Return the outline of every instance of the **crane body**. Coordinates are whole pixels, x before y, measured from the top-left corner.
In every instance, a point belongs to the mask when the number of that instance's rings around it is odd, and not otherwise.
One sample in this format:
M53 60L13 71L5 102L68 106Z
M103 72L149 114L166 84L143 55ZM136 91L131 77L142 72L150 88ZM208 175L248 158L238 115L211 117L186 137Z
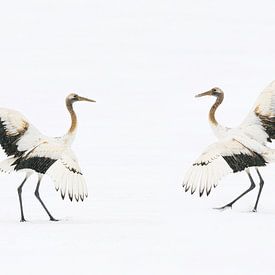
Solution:
M88 195L87 187L83 176L75 155L70 147L76 134L77 126L77 117L73 108L73 103L80 101L96 102L93 100L82 97L75 94L69 94L66 99L66 105L71 117L71 126L69 130L64 136L55 138L46 136L42 134L20 113L11 109L0 108L0 144L8 157L0 163L0 171L8 173L15 172L25 172L26 175L24 180L18 188L18 192L20 205L21 217L22 222L26 221L24 216L22 198L22 190L23 186L29 177L33 174L38 174L38 181L35 192L35 195L49 216L50 220L57 221L50 213L40 197L39 190L40 184L42 179L45 174L51 177L55 184L56 191L60 190L63 200L68 193L69 199L79 201L79 199L83 201Z
M198 188L201 197L205 191L208 196L213 188L217 186L220 179L227 174L245 171L250 179L250 187L233 201L217 209L224 209L231 206L243 196L255 188L255 184L250 172L250 168L255 168L260 180L260 186L256 202L253 211L256 212L264 181L259 171L258 167L266 166L267 164L275 161L275 150L267 146L267 143L275 139L275 81L271 82L260 95L252 109L239 127L233 128L224 127L217 122L215 115L217 109L223 101L224 97L223 91L219 88L214 88L206 92L197 95L196 97L211 96L217 97L209 112L209 123L215 135L219 141L209 146L187 172L183 184L186 192L190 190L192 195Z

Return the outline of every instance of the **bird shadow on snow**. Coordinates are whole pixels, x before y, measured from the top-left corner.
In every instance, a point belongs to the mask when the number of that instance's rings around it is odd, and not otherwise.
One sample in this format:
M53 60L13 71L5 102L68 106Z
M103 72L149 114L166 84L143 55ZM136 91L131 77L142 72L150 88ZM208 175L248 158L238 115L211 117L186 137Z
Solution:
M270 215L274 215L275 217L275 210L259 210L256 212L251 211L253 210L241 210L243 211L239 211L239 213L244 214L250 214L259 216Z
M21 225L39 224L65 224L68 220L69 222L69 218L66 218L60 219L57 221L51 221L46 219L44 220L38 219L32 218L34 219L26 219L26 221L24 222L20 222L20 220L15 218L13 219L0 219L0 224Z
M226 209L215 209L215 207L213 207L212 210L214 213L218 213L223 214L221 213L231 214L232 212L232 215L241 214L248 214L258 216L270 215L274 215L275 217L275 210L259 210L256 212L251 211L252 207L246 210L234 209L235 208L231 209L230 208Z
M152 219L140 218L113 218L97 219L99 218L91 219L76 219L68 217L65 217L56 221L33 219L28 220L25 222L20 222L19 220L11 219L6 219L0 220L0 224L19 225L25 226L32 225L37 225L42 224L40 225L50 224L54 226L59 225L79 225L100 224L123 224L128 225L135 224L133 225L142 224L158 224L161 222L155 221L150 220Z
M38 224L59 224L64 224L66 220L61 220L53 222L54 221L46 220L27 220L24 222L20 222L19 220L13 219L0 219L0 224L3 225L20 225L25 226L23 225L28 225L33 224L31 225Z

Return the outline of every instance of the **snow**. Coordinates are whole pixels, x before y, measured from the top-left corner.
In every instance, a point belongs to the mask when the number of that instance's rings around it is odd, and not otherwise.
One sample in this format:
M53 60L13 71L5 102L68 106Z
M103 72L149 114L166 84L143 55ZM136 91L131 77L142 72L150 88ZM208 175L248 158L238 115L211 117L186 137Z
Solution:
M25 175L1 175L0 210L0 246L1 274L9 275L20 274L92 274L96 275L207 274L229 275L274 274L275 230L275 191L273 165L261 169L265 182L258 213L251 213L257 194L257 189L246 196L231 210L220 212L212 209L232 200L250 185L245 173L225 177L207 199L183 193L181 185L185 173L192 163L207 146L216 140L207 122L207 112L214 99L207 98L195 99L193 95L217 86L225 91L225 100L218 114L218 121L227 126L239 125L253 105L259 93L275 78L274 1L212 1L142 0L138 1L32 0L21 1L15 0L2 3L0 13L0 61L0 76L1 106L21 111L42 133L52 136L63 135L69 126L69 117L65 108L64 97L72 91L93 99L98 103L80 103L75 106L79 119L79 130L73 146L89 187L89 198L83 203L73 203L61 200L50 179L45 178L41 186L41 196L54 217L62 220L56 223L49 222L47 216L34 195L36 178L32 177L23 189L23 202L27 223L20 223L19 203L16 189ZM257 175L252 173L257 182Z

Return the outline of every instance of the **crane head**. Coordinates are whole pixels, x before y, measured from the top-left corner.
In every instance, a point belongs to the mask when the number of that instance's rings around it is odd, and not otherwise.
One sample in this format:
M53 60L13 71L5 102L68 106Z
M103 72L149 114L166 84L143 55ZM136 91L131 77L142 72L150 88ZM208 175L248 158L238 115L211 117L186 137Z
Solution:
M210 90L206 92L201 93L195 96L196 97L210 96L214 96L217 97L222 94L223 94L223 92L220 88L216 87L214 88L213 88Z
M79 101L95 102L97 101L91 99L80 96L74 93L72 93L67 96L67 100L73 103Z

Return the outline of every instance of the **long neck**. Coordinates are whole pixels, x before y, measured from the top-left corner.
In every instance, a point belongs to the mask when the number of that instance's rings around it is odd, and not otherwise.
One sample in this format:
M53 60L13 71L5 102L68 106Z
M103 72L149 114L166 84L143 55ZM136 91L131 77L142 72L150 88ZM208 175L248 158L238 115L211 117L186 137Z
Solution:
M215 102L211 108L209 112L209 119L211 124L215 126L218 126L218 123L215 117L215 114L217 109L223 101L224 97L224 94L222 93L220 93Z
M66 105L69 112L71 116L71 125L69 130L67 134L69 136L74 136L75 132L76 132L77 124L77 118L76 114L73 109L72 102L70 100L66 100Z

